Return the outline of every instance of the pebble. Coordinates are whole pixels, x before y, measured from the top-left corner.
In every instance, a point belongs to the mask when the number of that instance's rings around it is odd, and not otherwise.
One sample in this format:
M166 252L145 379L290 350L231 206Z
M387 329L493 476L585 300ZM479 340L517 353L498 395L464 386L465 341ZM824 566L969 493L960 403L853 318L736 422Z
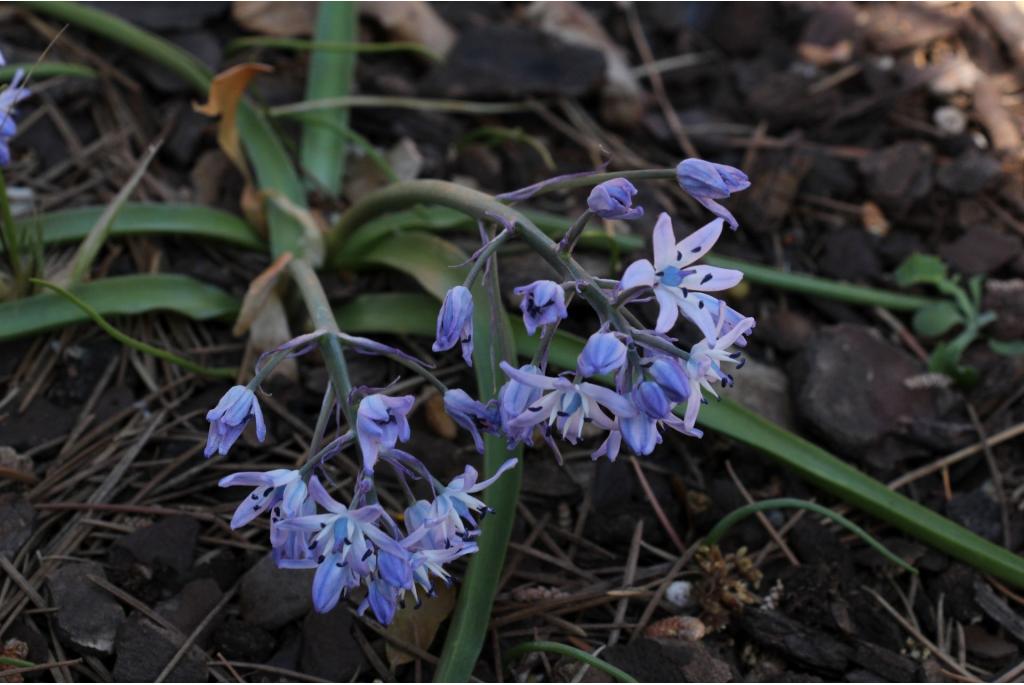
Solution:
M117 656L113 671L114 680L118 682L154 682L177 652L186 637L182 634L172 632L139 615L134 615L123 623L117 633L116 652ZM164 680L168 682L206 682L208 675L206 654L196 646L191 645Z
M275 630L304 615L312 609L312 581L315 571L311 569L280 569L276 565L271 554L267 554L243 576L240 588L241 615L243 619L255 625L268 630Z
M99 564L87 562L62 565L47 580L54 606L58 609L55 615L57 633L62 642L83 654L100 655L113 654L115 638L126 616L121 606L111 595L88 579L90 575L106 579L105 572Z
M8 493L0 495L0 554L11 559L32 534L36 515L35 510L27 500L19 494Z

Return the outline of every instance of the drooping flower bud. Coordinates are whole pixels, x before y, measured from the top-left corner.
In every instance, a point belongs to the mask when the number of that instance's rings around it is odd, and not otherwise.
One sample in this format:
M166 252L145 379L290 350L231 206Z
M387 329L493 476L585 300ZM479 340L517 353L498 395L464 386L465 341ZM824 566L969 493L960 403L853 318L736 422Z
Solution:
M568 313L566 308L564 290L559 284L549 280L538 280L528 285L515 288L514 293L523 297L520 306L528 335L533 335L537 328L543 325L551 325L567 317Z
M460 285L450 289L446 295L437 319L436 339L432 346L432 350L436 352L446 351L453 348L457 342L461 342L463 357L467 364L472 366L473 336L472 318L473 314L473 300L472 295L468 288Z
M624 178L615 178L595 186L588 197L588 208L599 217L606 219L632 220L641 217L644 212L643 207L632 207L632 199L638 192L631 182Z
M727 221L733 230L737 229L739 224L730 211L714 200L728 198L733 193L743 191L751 185L748 177L740 170L730 166L713 163L698 159L691 158L682 161L676 168L676 175L679 185L689 194L717 216Z

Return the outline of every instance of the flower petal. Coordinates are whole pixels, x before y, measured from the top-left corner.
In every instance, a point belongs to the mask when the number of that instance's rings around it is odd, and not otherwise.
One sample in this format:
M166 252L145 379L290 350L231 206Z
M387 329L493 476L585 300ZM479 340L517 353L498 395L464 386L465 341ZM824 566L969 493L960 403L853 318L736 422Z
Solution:
M723 229L724 221L720 218L712 221L694 232L675 245L677 266L682 267L691 264L701 258L712 248L719 238Z
M620 282L620 289L625 290L642 286L653 287L656 281L655 269L651 262L645 259L641 259L632 263L625 271Z
M653 261L656 271L676 263L676 242L673 230L671 217L667 212L661 212L653 230Z

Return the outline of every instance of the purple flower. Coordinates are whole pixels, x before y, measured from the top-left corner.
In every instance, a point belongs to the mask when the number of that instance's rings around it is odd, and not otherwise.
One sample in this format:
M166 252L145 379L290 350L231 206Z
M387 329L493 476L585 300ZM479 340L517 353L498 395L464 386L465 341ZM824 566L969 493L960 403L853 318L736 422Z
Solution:
M31 95L30 89L19 86L23 78L23 70L18 70L11 81L0 93L0 167L5 167L10 163L11 157L9 146L9 140L16 134L15 108L17 104ZM0 56L0 66L5 63L1 54Z
M743 275L741 271L693 264L710 250L721 234L724 222L720 219L714 220L677 243L674 236L671 219L667 213L659 215L653 234L653 263L643 258L627 267L619 285L624 290L644 286L652 287L660 309L655 329L659 334L671 330L681 313L698 326L706 338L714 339L716 326L708 310L706 299L695 297L695 292L709 292L725 290L735 286L742 280Z
M635 416L619 418L619 428L622 438L633 452L641 457L651 454L656 446L661 442L661 437L658 432L657 421L642 412L638 412Z
M582 376L587 377L611 373L622 367L626 360L627 348L614 333L595 333L589 338L577 360L577 369Z
M472 398L464 391L460 389L450 389L444 393L444 405L446 413L459 425L471 433L478 452L483 453L484 445L480 430L489 433L494 433L499 430L501 422L497 407L492 404L486 405Z
M467 533L466 522L474 529L476 528L476 516L488 509L484 502L473 495L486 489L506 472L517 464L517 459L513 458L504 462L492 477L478 482L478 471L468 464L463 473L451 480L447 486L439 487L431 508L432 525L437 526L436 536L450 544L455 544L456 538L463 539Z
M473 300L469 289L463 286L457 286L452 288L447 292L437 319L436 339L432 347L433 352L445 351L453 348L457 342L461 342L463 358L468 365L472 366L473 338Z
M690 395L689 380L684 368L677 360L664 357L659 357L654 360L647 369L650 376L660 387L669 400L676 403L685 401Z
M398 441L406 442L410 436L410 428L407 417L415 401L413 396L392 397L380 394L371 394L362 399L357 410L356 425L356 432L362 454L364 474L372 474L380 452L395 446Z
M230 449L240 436L248 423L250 416L255 419L257 439L261 442L265 439L266 428L258 400L252 390L245 386L237 385L229 389L214 408L207 413L206 417L210 424L207 443L204 449L204 456L208 458L216 452L222 455L227 455Z
M606 219L632 220L641 217L644 212L643 207L632 207L632 199L638 192L631 182L624 178L615 178L595 186L589 195L587 203L590 210L599 217Z
M298 470L284 469L276 469L265 472L238 472L222 478L217 485L221 487L247 486L255 487L251 494L239 504L234 513L230 524L232 529L237 529L249 523L271 507L280 504L285 498L285 492L292 483L302 483L301 474ZM305 499L304 485L300 487L293 487L289 492L289 508L296 509L296 504Z
M510 428L510 422L525 411L528 407L539 399L542 394L542 389L511 379L499 390L498 403L502 431L513 445L521 442L532 445L532 427L521 428L517 430ZM541 369L531 364L519 367L519 373L543 376Z
M563 377L550 377L521 372L505 362L501 362L501 367L508 377L525 385L549 392L527 408L523 413L508 422L507 426L514 433L547 421L549 427L554 424L564 439L575 445L579 441L585 423L592 422L599 427L609 431L614 425L613 419L605 413L604 407L616 416L631 416L637 413L631 402L610 389L587 382L575 384Z
M692 158L682 161L676 168L677 181L684 190L717 216L727 221L733 230L737 229L739 224L729 210L714 200L728 198L733 193L743 191L751 185L746 174L733 167Z
M659 384L653 381L643 381L632 391L632 399L639 412L653 419L658 420L668 414L671 408L669 401Z
M717 381L724 386L732 385L734 378L723 370L722 365L727 363L742 366L743 360L739 353L731 353L727 350L741 337L749 332L755 325L754 319L749 317L736 324L728 333L721 333L711 340L706 339L692 346L685 368L689 384L689 393L683 420L686 427L691 430L695 425L700 406L704 401L701 388L708 390L714 397L718 396L711 384ZM726 318L723 311L718 318L719 328L723 325Z
M515 288L514 293L523 296L519 306L523 314L524 322L528 335L532 336L539 326L554 324L567 317L564 290L559 284L549 280L538 280L528 285Z

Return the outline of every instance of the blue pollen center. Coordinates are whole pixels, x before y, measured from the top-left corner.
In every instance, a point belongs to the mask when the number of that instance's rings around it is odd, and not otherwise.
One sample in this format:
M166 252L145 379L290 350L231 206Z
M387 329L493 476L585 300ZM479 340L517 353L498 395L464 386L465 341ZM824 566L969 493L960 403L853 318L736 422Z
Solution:
M687 273L674 266L669 266L663 269L662 275L660 280L663 285L670 287L675 287L680 285L686 274Z
M564 396L561 405L562 411L568 415L575 413L580 407L582 403L582 399L578 393L574 392L570 395Z

